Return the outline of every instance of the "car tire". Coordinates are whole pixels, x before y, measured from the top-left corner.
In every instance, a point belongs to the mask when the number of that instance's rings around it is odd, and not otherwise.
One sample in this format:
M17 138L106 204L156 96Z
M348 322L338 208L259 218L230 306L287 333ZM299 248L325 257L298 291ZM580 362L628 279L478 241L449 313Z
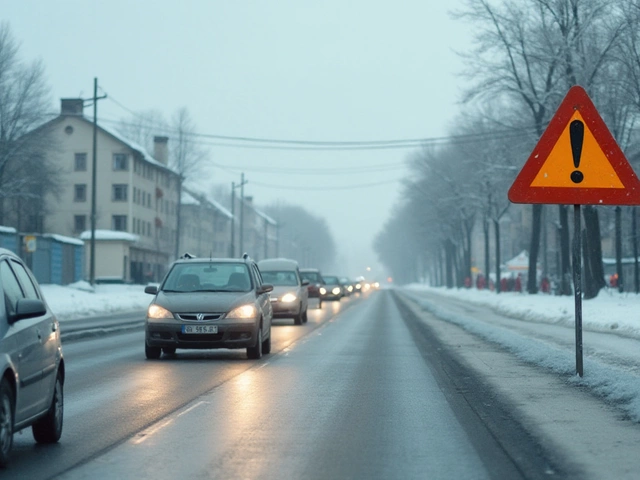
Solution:
M50 407L46 415L37 421L32 426L32 430L33 436L37 443L49 444L58 442L61 436L63 427L64 407L64 391L61 373L59 372L56 378L53 396Z
M162 352L166 355L174 355L176 351L176 348L174 347L162 347Z
M318 309L322 309L322 301L320 298L318 304Z
M162 351L161 347L152 347L146 344L145 345L145 354L146 358L152 360L159 359L161 355Z
M302 315L302 321L303 323L307 323L308 321L308 316L307 309L305 309Z
M14 399L13 391L7 379L3 379L0 385L0 467L4 467L8 465L10 452L12 448L13 438Z
M257 336L255 345L251 347L247 347L246 352L247 350L247 357L250 359L261 359L263 351L262 350L262 342L263 344L262 335L262 329L261 325L257 332Z
M265 340L262 343L262 353L265 354L270 354L271 350L271 333L270 331L269 337Z

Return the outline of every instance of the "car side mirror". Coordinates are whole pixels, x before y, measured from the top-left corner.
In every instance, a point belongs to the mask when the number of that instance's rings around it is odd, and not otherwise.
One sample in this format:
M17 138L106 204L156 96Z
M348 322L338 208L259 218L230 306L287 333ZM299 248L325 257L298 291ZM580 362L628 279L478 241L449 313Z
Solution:
M28 299L22 298L17 301L15 313L11 314L9 320L11 324L22 319L30 318L45 315L47 311L44 302L38 299Z
M258 286L257 292L259 295L273 291L273 285L269 284L264 284L259 287Z
M153 294L153 295L157 294L158 290L158 287L154 285L150 286L146 286L144 290L145 293L149 294Z
M310 284L309 280L307 279L303 279L302 282L302 286L306 286Z

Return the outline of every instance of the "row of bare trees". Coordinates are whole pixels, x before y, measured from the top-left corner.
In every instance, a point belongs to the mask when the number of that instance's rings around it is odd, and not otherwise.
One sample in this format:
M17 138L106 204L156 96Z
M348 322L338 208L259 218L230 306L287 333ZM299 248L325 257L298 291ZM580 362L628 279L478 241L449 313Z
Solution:
M460 285L462 280L471 274L471 236L476 225L483 227L486 264L482 269L500 276L501 219L507 214L530 216L529 227L509 233L511 245L521 245L529 251L528 293L537 293L536 267L548 250L540 251L542 241L547 242L546 228L554 228L557 234L556 268L560 294L571 294L568 207L533 205L529 213L510 206L506 192L570 86L581 85L588 91L612 133L633 165L638 163L640 147L636 122L640 113L640 5L638 0L466 0L462 9L454 14L459 20L468 22L474 34L473 47L464 53L466 88L463 99L465 108L448 143L444 146L425 148L411 158L412 179L406 181L404 200L397 208L397 217L390 221L379 235L375 245L381 259L397 276L405 264L389 253L395 229L412 238L414 249L403 253L414 257L413 265L436 269L438 281L449 286ZM637 252L634 223L623 225L621 211L585 205L582 241L584 248L584 291L586 299L596 296L605 283L602 259L602 225L609 229L611 218L616 222L618 267L625 244ZM495 266L488 265L492 243ZM411 280L422 273L416 271Z

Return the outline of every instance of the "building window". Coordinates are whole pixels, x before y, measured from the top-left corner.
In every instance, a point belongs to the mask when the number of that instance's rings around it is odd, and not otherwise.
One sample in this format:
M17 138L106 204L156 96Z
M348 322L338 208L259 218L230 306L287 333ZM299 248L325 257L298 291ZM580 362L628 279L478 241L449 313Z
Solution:
M86 202L87 198L87 188L86 184L75 184L74 187L74 202Z
M85 153L75 153L74 164L74 171L87 171L87 154Z
M127 216L125 215L113 215L112 220L112 229L116 231L127 231Z
M80 233L86 230L86 215L75 215L74 218L74 232L79 233Z
M113 155L113 171L128 171L128 158L127 154L117 153Z
M128 184L114 184L112 191L112 201L127 201Z

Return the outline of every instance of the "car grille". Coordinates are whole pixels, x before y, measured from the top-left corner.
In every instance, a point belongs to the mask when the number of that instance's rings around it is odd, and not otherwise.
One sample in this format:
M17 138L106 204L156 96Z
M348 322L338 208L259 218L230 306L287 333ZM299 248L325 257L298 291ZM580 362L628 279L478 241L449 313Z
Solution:
M190 342L210 342L221 341L223 337L223 333L213 334L187 334L177 333L177 337L179 341Z
M177 313L179 320L192 321L208 321L215 320L219 319L222 315L221 313Z

